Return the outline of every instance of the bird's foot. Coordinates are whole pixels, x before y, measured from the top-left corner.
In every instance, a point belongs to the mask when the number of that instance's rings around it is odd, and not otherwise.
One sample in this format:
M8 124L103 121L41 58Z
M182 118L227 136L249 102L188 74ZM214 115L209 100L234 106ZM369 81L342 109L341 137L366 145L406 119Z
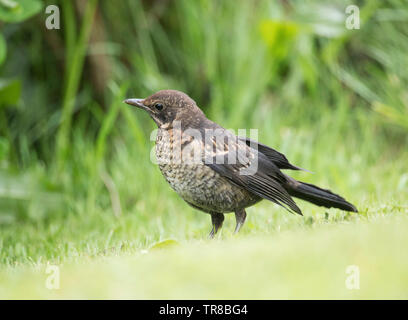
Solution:
M220 213L211 213L211 218L213 227L208 237L211 239L213 239L215 235L222 226L224 219L224 214Z
M244 223L246 219L246 213L245 209L242 209L235 212L236 221L236 225L235 229L234 234L237 234L240 230Z

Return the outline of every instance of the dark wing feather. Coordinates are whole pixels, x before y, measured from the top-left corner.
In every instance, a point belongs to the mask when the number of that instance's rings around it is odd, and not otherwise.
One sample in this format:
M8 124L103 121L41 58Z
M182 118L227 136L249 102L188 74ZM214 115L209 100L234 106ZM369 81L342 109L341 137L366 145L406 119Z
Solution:
M258 152L254 149L250 148L244 143L239 141L236 136L229 135L227 141L220 139L216 139L212 138L212 143L215 149L206 154L206 159L205 164L221 175L225 177L235 184L262 198L269 200L301 215L301 211L283 186L287 181L285 176L274 163L263 154ZM254 161L258 161L257 170L250 174L244 175L242 170L247 169ZM229 160L233 157L237 160L232 163Z
M285 155L265 145L255 141L246 137L239 137L240 140L245 142L248 146L257 150L264 155L280 169L285 169L298 170L309 171L307 170L302 168L294 165L289 162Z

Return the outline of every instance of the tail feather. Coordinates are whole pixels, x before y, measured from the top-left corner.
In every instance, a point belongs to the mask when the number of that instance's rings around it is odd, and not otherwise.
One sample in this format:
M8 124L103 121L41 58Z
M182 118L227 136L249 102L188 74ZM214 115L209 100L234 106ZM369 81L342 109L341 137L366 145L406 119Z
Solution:
M312 203L317 205L322 206L329 208L333 207L348 211L358 212L355 206L347 201L342 197L326 189L323 189L314 185L297 181L293 179L288 185L287 192L292 196Z

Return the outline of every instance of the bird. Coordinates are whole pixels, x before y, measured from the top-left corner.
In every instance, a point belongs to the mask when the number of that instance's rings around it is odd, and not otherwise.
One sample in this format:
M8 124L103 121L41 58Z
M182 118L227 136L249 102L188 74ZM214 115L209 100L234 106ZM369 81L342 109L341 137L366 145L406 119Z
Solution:
M147 112L158 127L155 147L156 161L163 176L184 201L194 208L209 214L211 218L212 227L209 237L213 238L222 227L225 213L235 213L236 224L234 233L239 232L246 220L246 209L265 199L281 206L293 213L304 215L292 197L304 200L316 205L331 208L336 208L352 212L358 212L355 206L331 191L308 183L298 181L286 174L281 170L305 170L289 162L285 155L274 149L245 136L238 136L207 118L203 111L197 106L196 102L185 93L175 90L161 90L143 99L132 98L124 100L126 104L137 107Z

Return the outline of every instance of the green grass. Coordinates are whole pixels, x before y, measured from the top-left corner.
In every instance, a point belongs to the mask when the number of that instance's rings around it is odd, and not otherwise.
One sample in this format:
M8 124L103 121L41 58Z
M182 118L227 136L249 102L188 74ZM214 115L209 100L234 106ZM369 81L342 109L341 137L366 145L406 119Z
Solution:
M124 253L118 248L113 248L107 253L101 253L96 257L84 255L79 263L61 265L59 290L46 289L46 266L38 266L33 270L18 267L10 273L0 272L0 295L4 298L46 298L59 299L63 298L158 299L284 299L288 298L351 299L365 299L369 298L384 299L407 299L408 275L406 271L407 257L404 249L408 243L407 229L408 225L407 210L394 209L392 214L376 214L371 217L372 221L350 221L334 224L330 221L318 221L317 225L292 227L289 231L283 223L281 230L268 233L246 233L233 238L229 235L223 236L221 240L210 241L206 240L183 241L170 247L145 251ZM357 266L359 270L359 289L350 290L346 286L347 266Z
M346 31L342 19L326 19L341 15L349 2L293 1L286 7L280 2L191 1L183 0L171 2L155 1L148 5L138 1L91 1L83 11L87 18L97 9L98 15L84 24L73 6L63 2L64 29L44 32L42 15L18 24L5 23L2 35L7 41L7 57L0 71L0 80L16 78L22 85L19 103L11 103L4 86L0 89L0 298L407 298L408 289L405 248L407 244L408 197L407 72L407 9L403 0L361 1L361 30ZM321 208L298 200L304 216L296 216L265 200L248 210L248 219L239 235L233 236L234 216L227 215L222 232L213 242L206 239L211 227L209 216L188 206L171 190L149 157L153 144L149 138L154 125L147 115L122 103L125 97L142 97L164 88L183 90L196 100L210 118L227 128L255 128L259 130L258 140L286 154L291 162L315 173L287 172L297 179L331 189L357 206L359 214ZM61 283L59 291L45 289L46 268L49 264L61 266ZM346 268L349 264L360 267L360 290L346 290ZM176 241L174 246L164 241L169 239ZM92 28L99 30L97 34L89 34Z

